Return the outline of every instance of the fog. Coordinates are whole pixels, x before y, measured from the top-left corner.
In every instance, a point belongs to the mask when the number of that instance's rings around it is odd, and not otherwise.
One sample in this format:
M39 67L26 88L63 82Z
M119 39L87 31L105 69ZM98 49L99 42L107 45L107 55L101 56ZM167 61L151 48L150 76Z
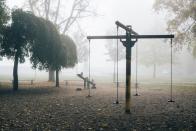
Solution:
M97 12L98 16L96 18L95 16L86 18L80 20L80 24L82 29L86 35L106 35L108 31L116 29L115 21L118 20L127 25L132 25L132 27L137 33L142 34L168 34L166 30L166 21L167 21L165 13L156 13L152 8L154 0L98 0L91 0L91 8ZM153 64L149 66L144 65L140 60L145 59L151 59L148 55L154 50L157 50L156 57L167 57L168 61L170 60L170 41L160 40L152 40L140 40L135 44L138 44L138 65L138 79L140 80L149 79L153 78ZM113 62L108 60L107 51L104 44L108 44L107 40L91 40L91 72L92 78L96 81L105 81L103 80L112 81L113 79ZM184 79L183 83L184 82L194 81L196 76L196 72L194 68L196 67L196 62L185 46L183 49L176 51L174 47L174 64L173 69L174 81L178 82ZM24 80L29 79L38 80L42 80L46 81L48 78L48 73L44 71L34 70L31 67L31 65L27 57L25 64L19 64L19 79ZM85 76L88 76L88 61L82 63L78 63L75 68L69 69L63 69L60 73L60 80L78 79L76 75L78 73L83 72ZM3 61L0 61L0 80L12 80L13 61L3 58ZM170 74L170 64L169 62L157 65L156 76L158 78L163 79L169 82ZM7 0L7 4L10 8L23 7L24 5L24 0ZM125 60L121 60L119 63L119 77L122 82L125 80ZM135 74L135 46L132 49L132 77L134 80ZM75 28L71 28L70 33L75 31L76 26ZM124 30L120 30L119 34L124 34ZM159 52L160 48L164 50L164 53ZM146 50L152 46L151 50ZM111 36L116 34L115 31ZM113 44L117 44L115 40ZM88 46L88 43L85 44ZM157 46L153 46L156 44Z

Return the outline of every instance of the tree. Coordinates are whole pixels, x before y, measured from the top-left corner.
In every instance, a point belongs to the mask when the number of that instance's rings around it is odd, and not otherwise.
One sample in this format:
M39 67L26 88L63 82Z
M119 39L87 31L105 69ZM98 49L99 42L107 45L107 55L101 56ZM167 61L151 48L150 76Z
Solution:
M107 42L105 46L107 50L106 56L107 54L109 57L108 61L110 61L114 62L113 73L113 81L114 83L116 78L115 77L116 66L117 58L117 40L107 40ZM125 49L120 41L118 41L118 59L119 61L125 59ZM115 31L109 31L106 33L110 35L112 34L116 34Z
M66 52L67 56L66 54L67 58L66 56L67 61L65 67L67 68L74 67L77 62L78 62L77 53L77 48L74 42L69 36L65 35L61 35L61 43L64 44L62 45L66 47Z
M88 40L87 40L85 35L84 34L80 32L77 32L73 34L74 39L75 43L77 46L77 56L78 62L81 62L89 60L88 59L88 50L86 45L88 42Z
M12 13L12 21L11 25L6 26L3 30L3 38L2 36L3 41L1 47L2 47L1 51L1 55L3 56L7 56L9 58L14 59L13 78L13 90L17 90L18 88L18 62L23 63L25 62L25 57L29 56L29 49L30 45L33 41L32 42L32 37L34 33L32 31L33 31L32 24L33 18L31 14L23 12L22 10L14 10ZM32 29L31 33L30 33L28 29Z
M59 52L56 60L54 65L53 66L56 70L56 87L59 87L59 71L63 68L67 68L74 67L78 60L77 59L77 50L76 46L74 42L69 36L65 35L61 35L61 49L60 47Z
M59 71L63 68L73 67L77 61L77 56L76 47L72 39L67 36L62 35L60 36L58 31L54 25L49 21L40 18L42 23L41 25L45 25L45 26L40 27L38 31L40 34L38 38L37 36L36 43L38 44L34 44L32 47L32 55L30 59L31 62L34 68L39 68L40 70L47 69L45 70L53 69L51 70L56 70L56 87L59 87Z
M170 63L171 62L170 55L170 46L166 45L167 44L157 40L156 41L149 43L148 41L144 41L147 42L142 44L144 45L140 45L144 48L139 48L139 53L138 58L139 64L142 64L146 66L147 67L153 66L153 78L156 78L157 76L157 65L165 65ZM173 63L176 64L177 62L177 58L175 54L173 54Z
M9 19L8 10L7 6L5 4L5 0L0 0L0 31L5 23L6 24Z
M169 19L167 23L167 30L170 32L175 34L175 39L174 41L176 45L176 47L180 48L181 47L184 45L188 45L189 47L193 47L193 55L196 57L196 34L196 1L194 0L177 0L173 1L169 0L156 0L153 7L154 7L155 11L159 11L163 10L167 11Z
M2 34L3 36L2 32L3 34L3 29L5 25L5 23L6 25L8 20L9 20L8 10L5 4L5 0L0 0L0 53L1 51L1 44L3 39L1 38L3 38ZM0 59L1 60L2 60L1 56Z
M52 69L53 70L57 70L57 71L61 69L61 65L64 65L66 60L65 48L62 46L61 41L60 35L58 31L52 22L46 20L42 18L40 18L37 20L41 23L39 24L40 26L38 31L37 29L37 33L38 35L35 40L37 44L32 45L31 51L32 53L30 60L33 66L33 68L37 68L41 70L47 69L46 70ZM55 76L58 77L58 75ZM57 80L58 82L58 79Z
M79 19L91 16L92 14L95 15L94 11L90 10L89 8L90 0L76 0L70 1L56 0L58 1L50 0L29 0L27 1L28 9L30 10L36 15L40 17L42 17L53 22L56 26L59 31L63 34L66 34L70 28L71 27L75 24L74 23L78 22ZM50 68L49 70L49 81L54 81L54 70L53 72ZM67 5L69 4L71 8L66 8L66 4Z

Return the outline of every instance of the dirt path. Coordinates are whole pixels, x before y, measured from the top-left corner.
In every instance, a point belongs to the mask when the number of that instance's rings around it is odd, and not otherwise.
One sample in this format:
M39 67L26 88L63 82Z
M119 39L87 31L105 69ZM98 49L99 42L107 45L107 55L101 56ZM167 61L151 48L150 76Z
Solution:
M105 130L112 131L123 130L121 131L130 130L138 131L151 130L196 130L196 85L185 87L179 85L174 87L174 97L175 103L168 103L169 95L169 87L164 85L140 85L139 92L141 96L133 96L136 90L132 89L132 105L131 114L124 114L124 92L125 88L120 87L119 94L120 105L113 104L116 98L115 95L116 88L108 84L98 84L96 90L92 90L92 97L86 98L88 94L88 90L76 91L76 87L66 87L62 86L61 88L50 87L34 88L33 87L27 88L22 88L17 92L13 92L6 88L0 87L0 126L1 130L74 130L78 131L83 130Z

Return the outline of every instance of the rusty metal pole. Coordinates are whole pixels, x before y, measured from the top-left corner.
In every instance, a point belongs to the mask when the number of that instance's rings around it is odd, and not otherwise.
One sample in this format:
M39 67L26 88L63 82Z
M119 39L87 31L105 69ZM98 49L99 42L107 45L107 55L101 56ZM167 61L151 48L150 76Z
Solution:
M132 40L132 37L131 32L127 31L126 34L126 39L125 43L123 43L126 48L126 90L125 94L126 92L125 100L126 98L125 102L126 100L125 105L125 111L126 113L130 113L131 101L131 60L132 48L137 41L137 39L134 40L136 41ZM130 26L129 28L131 28Z
M131 95L131 36L130 32L126 32L126 94L125 98L126 100L125 107L125 111L126 113L130 113Z

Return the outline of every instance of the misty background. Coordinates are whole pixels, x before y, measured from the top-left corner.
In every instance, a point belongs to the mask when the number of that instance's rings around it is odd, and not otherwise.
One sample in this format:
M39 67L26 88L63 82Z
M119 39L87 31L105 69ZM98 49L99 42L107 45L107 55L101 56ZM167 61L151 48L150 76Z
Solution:
M121 21L124 25L132 25L132 28L139 34L146 34L144 35L153 34L169 34L166 30L167 22L167 16L165 12L159 13L155 12L153 8L154 0L108 0L92 0L90 3L90 8L96 12L96 16L87 17L79 20L78 23L81 29L85 35L116 35L116 29L115 20ZM170 82L170 41L162 40L153 39L149 40L140 40L135 44L138 44L138 79L139 81L151 79L154 77L157 79L162 79L165 81ZM113 44L114 48L116 45L116 40L91 40L91 74L92 78L96 81L106 81L113 82L114 63L115 62L111 61L108 55L107 44ZM175 53L173 57L174 61L173 72L174 78L174 82L191 82L196 81L196 69L195 71L196 64L196 60L194 59L187 46L185 46L181 49L174 48L174 53ZM18 72L19 76L19 80L39 80L48 81L48 72L45 71L33 70L28 59L24 64L19 64ZM63 69L60 73L60 80L78 79L76 74L83 72L84 76L88 76L88 53L87 56L87 60L83 62L79 62L74 68L68 69ZM3 58L3 61L0 61L0 80L12 80L13 62L14 61ZM25 8L25 0L7 0L7 4L11 9L16 8ZM124 82L125 78L125 58L122 53L122 58L119 62L119 75L120 81ZM132 77L134 80L135 74L135 46L132 49ZM74 35L78 30L77 22L68 32L75 41ZM154 59L157 59L156 66L156 76L154 76ZM124 34L125 32L120 29L119 34ZM88 50L88 41L86 41L85 44ZM120 42L118 43L121 44L121 48L124 48ZM121 50L120 49L121 53L125 50ZM65 5L68 7L70 5Z

